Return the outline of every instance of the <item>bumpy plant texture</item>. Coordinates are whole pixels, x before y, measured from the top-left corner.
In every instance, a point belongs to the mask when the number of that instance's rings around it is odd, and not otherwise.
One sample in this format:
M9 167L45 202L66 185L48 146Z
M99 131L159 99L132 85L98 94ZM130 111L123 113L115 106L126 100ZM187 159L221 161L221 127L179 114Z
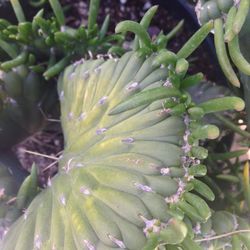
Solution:
M137 52L128 52L119 59L97 60L82 61L67 68L59 82L59 93L61 101L62 122L65 139L65 150L61 160L59 173L48 184L48 188L36 197L24 214L12 227L2 244L1 249L15 249L19 250L36 249L84 249L88 250L123 249L153 249L161 243L184 249L190 244L200 249L199 242L194 242L193 226L197 228L197 237L210 236L213 231L220 233L225 229L216 231L210 219L211 212L203 199L188 191L193 190L210 200L214 198L211 190L193 176L203 176L207 170L200 162L207 154L206 150L198 146L198 139L215 138L218 134L217 128L209 125L201 126L197 121L205 113L214 109L214 103L206 102L195 108L188 95L183 93L173 85L170 79L180 79L184 76L155 63L156 55L152 55L146 58ZM232 216L227 220L222 220L220 226L231 224ZM242 103L237 101L238 109L243 108ZM221 246L232 242L230 237ZM198 230L201 224L208 230ZM166 102L153 100L167 98ZM234 223L232 230L238 229Z

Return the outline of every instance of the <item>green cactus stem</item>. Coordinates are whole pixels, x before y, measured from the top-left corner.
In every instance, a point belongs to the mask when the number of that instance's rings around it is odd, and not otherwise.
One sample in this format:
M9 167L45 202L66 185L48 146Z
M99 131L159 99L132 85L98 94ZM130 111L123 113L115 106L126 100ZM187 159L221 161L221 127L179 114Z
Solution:
M0 112L0 149L8 149L19 142L43 128L47 122L46 119L46 115L56 102L56 98L49 100L49 97L52 96L55 91L51 90L49 92L49 85L45 81L41 75L30 70L26 66L22 65L12 69L10 72L1 72L1 78L0 82L1 88L0 92L2 105Z
M199 158L204 158L205 149L198 147L199 141L203 136L198 133L191 137L194 131L203 126L200 121L190 117L187 110L194 106L187 94L180 89L177 91L170 80L184 77L167 67L157 66L153 63L158 54L153 54L146 57L137 52L128 52L120 58L90 60L69 66L60 77L58 87L61 105L61 118L65 140L64 154L60 161L59 173L53 179L49 180L47 189L41 192L32 202L23 215L13 226L3 241L1 249L16 249L20 250L35 249L101 249L121 249L136 250L146 248L148 244L153 245L165 244L179 246L188 240L188 227L183 221L185 216L193 223L206 223L211 216L211 211L203 198L189 191L194 190L210 200L214 198L210 189L194 177L205 174L206 170L201 166ZM140 102L135 105L134 97L161 88L169 89L176 101L176 106L185 107L177 112L172 112L173 108L165 108L163 99L167 96L156 96L149 102ZM213 138L218 134L217 130L212 126L207 128L208 137ZM122 103L128 103L128 107L113 113Z
M9 151L1 151L0 154L0 241L1 241L11 225L22 213L22 211L18 209L15 205L15 198L19 188L24 179L27 175L26 171L21 168L20 164L13 153Z
M249 81L250 69L249 63L250 59L249 52L249 32L250 14L249 16L250 5L248 0L242 0L238 1L234 0L227 1L223 0L212 0L208 1L198 1L196 8L196 11L198 19L202 25L206 23L212 19L215 20L215 27L214 31L215 35L215 41L217 56L222 69L225 75L231 83L239 88L240 84L238 77L235 73L228 56L227 51L227 46L228 48L229 54L234 64L239 71L243 88L243 93L246 105L247 129L250 132L250 109L249 92L250 87ZM210 8L213 4L214 8ZM209 7L211 13L209 14Z

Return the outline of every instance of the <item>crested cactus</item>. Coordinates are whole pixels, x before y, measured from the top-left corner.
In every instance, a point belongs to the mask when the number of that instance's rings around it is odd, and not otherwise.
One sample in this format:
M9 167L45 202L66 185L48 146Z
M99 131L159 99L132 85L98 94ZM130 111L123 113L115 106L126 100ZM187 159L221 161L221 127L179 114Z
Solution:
M218 129L212 125L202 125L200 121L204 114L233 108L240 110L244 108L244 104L239 98L233 97L219 98L195 105L188 94L184 91L187 81L191 77L186 77L186 62L162 60L162 52L151 53L140 51L128 52L120 58L90 60L69 66L60 77L58 87L61 105L61 118L65 140L65 150L60 162L60 170L56 177L49 181L47 189L36 197L20 219L15 223L3 242L2 249L87 249L153 249L162 243L175 247L183 247L189 240L198 247L188 234L188 227L184 217L193 223L206 223L212 215L209 207L200 195L212 201L214 196L211 190L195 177L206 175L206 167L199 162L206 157L207 151L198 145L200 139L215 139L218 135Z
M155 11L155 6L140 24L130 21L125 21L117 26L116 31L123 33L129 31L136 33L133 51L127 52L120 59L112 56L97 59L81 60L67 67L60 76L58 86L61 108L61 119L65 140L65 148L59 164L59 172L53 179L48 181L47 188L37 195L28 206L36 191L34 174L24 183L17 197L20 208L26 207L24 213L12 226L0 245L2 250L53 249L76 249L97 250L126 249L131 250L163 248L172 249L201 249L208 246L212 249L223 249L227 247L243 246L248 248L250 240L248 225L238 218L225 212L212 212L204 199L212 201L215 195L198 177L206 175L206 168L201 161L207 157L208 151L199 145L200 140L216 138L219 134L217 126L202 123L204 115L230 109L242 110L245 104L240 98L234 97L218 98L195 104L186 89L202 80L202 75L187 76L189 64L186 59L203 40L213 27L211 22L204 25L184 46L177 54L164 49L167 37L162 34L152 43L146 29ZM66 66L72 58L66 57L61 66L45 72L46 79L53 76ZM4 90L13 98L18 99L19 86L5 85ZM88 34L96 34L95 17L89 17ZM64 24L62 13L58 12L56 17L60 25ZM51 1L53 8L58 10L57 0ZM19 11L18 18L21 23L24 17ZM161 37L164 43L158 43ZM90 2L98 4L99 0ZM23 59L15 58L19 62Z

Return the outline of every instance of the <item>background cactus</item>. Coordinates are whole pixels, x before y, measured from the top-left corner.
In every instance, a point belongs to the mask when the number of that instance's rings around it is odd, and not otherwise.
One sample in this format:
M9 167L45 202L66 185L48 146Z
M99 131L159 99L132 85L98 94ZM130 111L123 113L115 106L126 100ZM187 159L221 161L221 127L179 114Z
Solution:
M249 91L250 87L249 82L250 68L249 59L250 61L249 52L249 17L250 19L249 12L250 4L248 0L234 1L224 1L212 0L208 1L198 1L196 8L197 16L202 24L214 19L214 37L217 56L222 69L228 79L234 86L239 87L240 83L238 75L235 73L230 61L229 57L239 71L239 73L243 88L243 94L246 101L246 110L247 114L248 130L250 130L250 124Z
M0 203L0 239L2 240L4 236L7 232L11 224L22 214L22 210L17 208L15 203L16 201L16 195L23 181L27 174L24 170L22 170L20 165L14 154L10 151L5 151L0 153L0 188L1 192Z
M9 148L35 133L43 128L47 121L46 119L51 109L56 105L56 96L52 89L42 76L22 65L7 72L2 72L1 77L1 96L0 127L1 125L0 138L1 144L0 148L5 149Z

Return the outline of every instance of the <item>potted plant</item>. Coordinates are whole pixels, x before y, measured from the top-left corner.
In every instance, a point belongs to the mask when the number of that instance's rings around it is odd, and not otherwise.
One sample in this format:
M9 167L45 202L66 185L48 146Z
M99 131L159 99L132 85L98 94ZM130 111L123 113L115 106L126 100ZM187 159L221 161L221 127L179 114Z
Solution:
M221 249L231 244L235 250L242 246L250 248L249 224L238 216L225 211L212 211L205 200L212 201L215 197L211 189L198 177L207 176L207 169L203 162L209 151L200 143L207 139L216 139L220 134L217 126L204 122L204 115L229 110L242 111L245 105L241 98L233 96L218 97L195 103L187 89L201 82L204 76L200 73L189 75L189 57L208 35L214 26L214 22L207 22L189 39L177 53L168 50L166 46L170 36L161 32L152 40L147 30L158 6L150 8L139 23L129 20L117 24L114 34L107 34L108 16L100 28L96 23L100 1L94 0L90 1L88 25L73 29L65 25L65 17L59 2L55 0L49 1L54 13L52 18L46 18L41 9L31 22L27 22L19 1L11 1L19 22L14 28L7 23L2 28L2 48L11 55L11 48L19 47L19 55L13 55L13 59L2 62L1 67L8 74L20 66L28 66L30 70L40 73L46 81L54 78L57 82L57 87L61 110L61 121L65 142L63 154L59 161L59 170L56 176L48 180L47 187L38 194L36 169L34 166L31 174L23 183L17 195L15 204L18 209L24 209L23 215L13 224L1 243L1 249L102 249L206 249L210 248ZM135 33L135 37L126 50L123 45L127 32ZM5 81L3 90L7 91L10 85Z

